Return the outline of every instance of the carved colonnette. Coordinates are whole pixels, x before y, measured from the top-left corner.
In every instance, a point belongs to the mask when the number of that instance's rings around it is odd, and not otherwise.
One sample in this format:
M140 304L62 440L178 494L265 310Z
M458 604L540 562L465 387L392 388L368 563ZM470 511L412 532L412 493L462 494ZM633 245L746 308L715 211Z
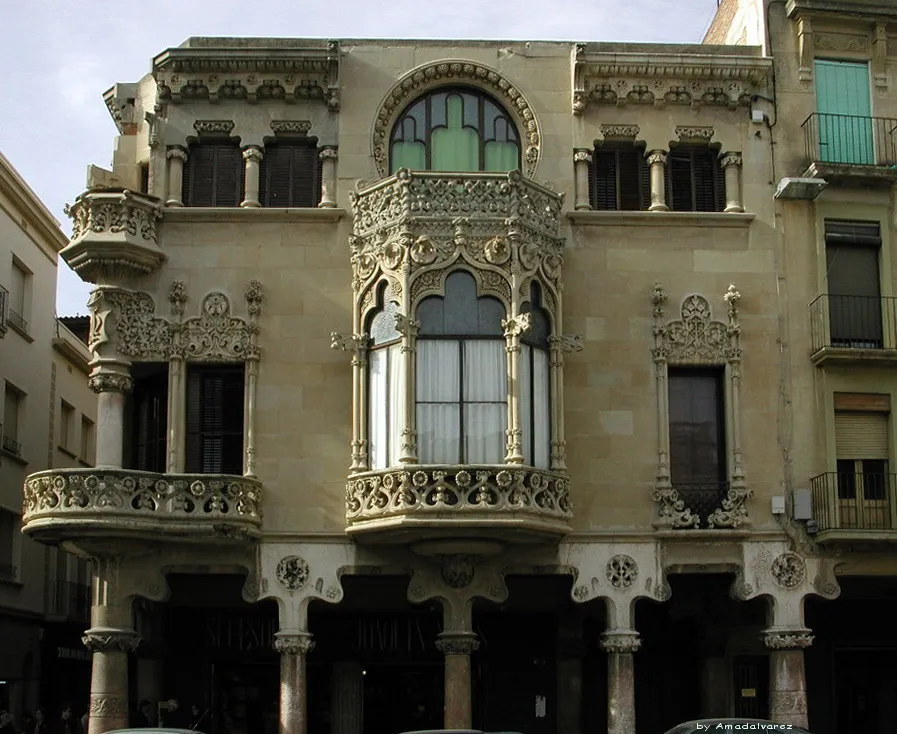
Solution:
M723 298L727 306L727 322L713 320L709 301L701 295L691 293L682 300L679 319L665 320L664 307L667 297L660 284L655 284L651 297L654 308L653 350L658 401L658 469L653 496L658 511L655 526L674 528L699 528L703 519L688 504L688 500L671 481L670 466L668 376L668 366L720 366L725 368L725 410L728 426L727 449L729 480L720 503L704 520L709 528L740 528L749 524L746 502L753 494L745 482L741 443L741 422L740 391L742 350L740 342L741 327L738 321L738 303L742 295L731 284Z
M574 114L582 114L589 104L610 104L620 106L628 104L715 106L733 108L751 105L751 96L764 93L769 83L772 64L770 59L748 56L722 55L706 56L679 54L622 53L614 51L603 51L587 44L576 44L573 53L573 88L572 109Z

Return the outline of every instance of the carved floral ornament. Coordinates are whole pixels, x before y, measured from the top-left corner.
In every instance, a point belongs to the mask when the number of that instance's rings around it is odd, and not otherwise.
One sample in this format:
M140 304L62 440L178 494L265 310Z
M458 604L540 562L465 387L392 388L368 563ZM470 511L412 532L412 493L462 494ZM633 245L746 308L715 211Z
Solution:
M606 577L608 581L613 588L621 590L631 587L638 577L638 567L636 561L630 556L624 554L622 555L616 555L609 560L606 567Z
M260 350L257 344L262 298L261 283L252 280L244 292L247 305L248 320L231 315L231 302L224 293L211 292L201 300L199 316L184 319L185 305L188 299L184 282L174 281L169 292L170 317L156 316L153 298L147 293L112 287L100 287L92 291L88 305L92 315L89 348L95 353L107 343L114 344L118 353L137 361L163 361L174 357L207 361L239 361L260 359Z
M791 552L786 552L775 558L771 566L771 573L776 583L783 588L794 588L800 585L806 579L806 565L802 557L795 553Z
M573 114L582 114L589 104L611 104L619 106L630 104L713 106L735 107L750 105L752 95L764 93L769 82L772 60L746 57L715 56L710 60L698 56L598 52L589 50L587 44L577 44L574 51L574 87L572 103Z
M537 167L541 151L541 135L538 122L530 105L518 88L498 71L481 64L463 60L447 60L428 64L413 70L394 85L381 104L374 125L372 141L372 153L380 176L387 176L389 172L389 142L393 125L398 116L412 100L433 87L461 83L479 87L493 95L501 102L515 121L523 142L523 163L526 174L532 176Z
M293 591L301 590L307 584L309 577L309 567L307 562L302 558L298 556L286 556L279 561L276 570L276 576L281 585L288 590Z
M689 506L690 499L684 489L671 484L669 459L670 451L668 429L662 427L658 440L658 473L652 496L658 511L657 526L674 528L699 528L703 522L709 528L738 528L750 522L745 502L754 494L745 484L741 445L740 387L742 350L740 342L741 327L738 318L738 304L742 296L731 284L722 298L727 306L728 319L724 322L713 319L710 304L706 298L697 294L689 294L682 300L678 319L665 321L666 294L660 284L655 284L651 294L655 324L653 328L654 344L652 351L655 367L658 392L658 426L669 426L669 403L661 397L667 390L667 366L726 366L725 403L728 423L731 427L729 457L730 481L720 489L722 496L718 506L703 518Z

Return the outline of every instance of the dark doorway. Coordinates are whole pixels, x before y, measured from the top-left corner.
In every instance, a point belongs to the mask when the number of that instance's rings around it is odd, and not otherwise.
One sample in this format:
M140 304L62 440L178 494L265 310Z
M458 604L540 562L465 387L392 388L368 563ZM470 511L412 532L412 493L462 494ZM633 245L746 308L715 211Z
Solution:
M869 650L865 651L838 651L835 655L835 687L837 702L837 732L859 731L869 734L890 734L894 729L894 722L897 717L897 670L894 666L895 651Z
M438 664L395 665L375 663L366 666L364 670L364 734L397 734L401 732L429 729L441 729L443 725L443 666Z

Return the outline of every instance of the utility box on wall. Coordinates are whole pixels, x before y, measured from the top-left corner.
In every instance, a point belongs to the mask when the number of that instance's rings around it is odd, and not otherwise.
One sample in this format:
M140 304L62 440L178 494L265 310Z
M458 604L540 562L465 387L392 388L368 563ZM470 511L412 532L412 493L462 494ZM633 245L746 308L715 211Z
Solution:
M793 490L793 519L798 520L805 521L813 519L812 504L812 494L810 489L803 488Z

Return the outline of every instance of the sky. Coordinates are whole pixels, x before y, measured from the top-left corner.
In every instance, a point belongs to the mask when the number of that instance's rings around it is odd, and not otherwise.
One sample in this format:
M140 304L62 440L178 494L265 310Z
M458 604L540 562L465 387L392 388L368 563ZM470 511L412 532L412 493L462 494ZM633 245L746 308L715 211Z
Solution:
M461 0L330 0L325 2L206 0L115 2L95 0L0 0L3 22L0 31L0 65L8 71L0 90L0 148L69 234L72 228L63 208L84 190L88 164L109 168L116 129L101 97L116 82L134 82L150 71L152 57L192 36L257 36L327 38L432 38L699 43L716 10L717 0ZM56 309L59 316L85 314L88 289L60 258Z

